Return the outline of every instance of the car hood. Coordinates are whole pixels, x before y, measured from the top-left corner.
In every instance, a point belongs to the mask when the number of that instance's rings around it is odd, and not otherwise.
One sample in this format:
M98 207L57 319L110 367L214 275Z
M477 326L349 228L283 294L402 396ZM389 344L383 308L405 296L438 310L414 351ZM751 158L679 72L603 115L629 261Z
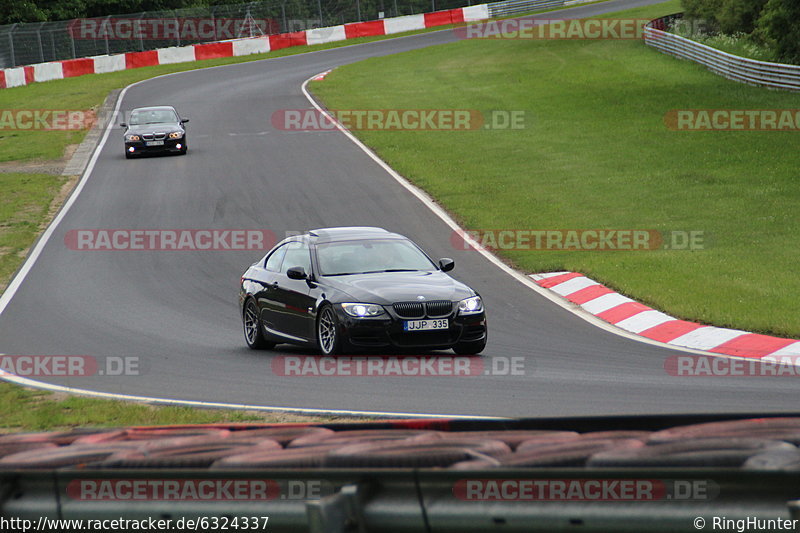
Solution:
M131 126L129 126L125 133L130 134L157 133L167 133L184 130L183 129L182 125L178 123L161 123L157 124L146 124Z
M419 296L423 296L427 300L446 300L457 301L475 295L475 292L466 285L455 280L441 271L393 272L326 277L325 282L352 297L351 299L368 303L385 304L402 301L417 301Z

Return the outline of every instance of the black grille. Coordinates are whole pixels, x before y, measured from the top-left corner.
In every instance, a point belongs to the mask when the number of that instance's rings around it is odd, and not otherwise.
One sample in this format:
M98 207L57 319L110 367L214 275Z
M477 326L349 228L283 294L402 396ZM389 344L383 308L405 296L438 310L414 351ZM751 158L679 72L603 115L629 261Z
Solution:
M164 140L166 137L166 133L155 133L153 137L157 140Z
M398 316L404 318L442 317L452 314L453 302L444 300L442 301L418 302L398 302L393 304L393 307Z
M145 140L153 140L153 134L142 134L142 139Z
M427 317L441 317L448 316L452 311L453 307L453 303L450 301L431 301L426 303L427 313Z
M393 304L393 308L397 315L404 318L420 318L424 317L424 308L422 302L398 302Z

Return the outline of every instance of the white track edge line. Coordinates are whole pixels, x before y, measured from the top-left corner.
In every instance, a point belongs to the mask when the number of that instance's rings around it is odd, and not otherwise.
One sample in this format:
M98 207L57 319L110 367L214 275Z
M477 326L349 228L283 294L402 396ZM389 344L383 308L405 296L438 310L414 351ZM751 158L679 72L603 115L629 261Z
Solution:
M83 189L95 165L101 151L106 142L112 128L124 95L129 88L140 82L137 82L126 87L120 92L102 138L95 148L87 165L82 174L81 179L55 217L37 241L33 249L6 289L0 297L0 316L2 314L19 288L58 226L70 209Z
M317 110L328 118L335 126L342 133L400 184L418 199L453 230L459 232L461 237L489 261L516 280L564 309L595 326L616 335L640 342L671 350L714 357L748 360L753 360L753 358L723 354L674 345L646 338L619 328L593 315L551 291L540 286L528 276L512 268L477 242L441 207L424 191L411 183L397 172L318 104L307 88L309 82L320 73L310 77L302 84L301 89L305 97Z
M258 59L227 64L203 67L168 73L137 81L125 87L119 94L108 124L104 133L94 150L90 159L84 170L80 180L47 228L38 238L33 249L0 297L0 316L2 315L58 226L76 200L83 189L112 130L121 104L128 89L142 83L152 80L199 70L206 70L237 66L242 64L281 60L300 55L316 54L337 50L341 48L367 46L385 41L406 39L439 32L452 31L452 27L362 43L355 43L321 50L317 50L277 57ZM315 414L333 414L357 416L371 416L425 418L439 418L490 419L499 417L463 415L445 415L336 410L328 410L282 407L260 406L153 398L75 389L24 378L0 371L0 379L33 388L113 399L164 404L231 409L261 410L276 412ZM339 66L334 64L329 70Z
M3 313L57 227L82 191L113 128L120 105L128 89L146 81L189 72L235 66L245 63L280 60L295 56L333 51L343 47L372 45L386 40L403 39L452 30L442 29L410 35L307 52L272 58L205 67L169 73L137 81L125 87L120 93L105 131L84 171L80 181L54 219L37 241L34 248L0 297L0 316ZM640 342L688 353L740 360L753 360L749 358L674 346L626 332L605 322L541 287L524 275L512 269L477 243L468 234L464 233L466 240L491 262L525 286L593 325L614 334ZM0 372L0 379L33 388L114 399L200 407L215 407L229 409L251 409L277 412L332 413L324 410L280 407L250 407L234 404L150 398L69 388L19 377ZM321 108L307 90L307 85L314 75L303 82L301 89L305 96L317 110L329 117L345 135L383 168L398 182L427 206L451 228L460 230L458 224L423 191L406 180L347 130L343 128L325 111ZM382 416L404 416L419 418L444 417L472 419L491 419L496 417L461 415L439 415L386 413ZM364 412L366 416L381 416L379 412ZM340 414L349 413L356 414L360 411L334 411Z
M406 39L439 32L452 31L448 28L395 37L362 43L357 43L321 50L312 50L305 52L278 57L256 59L221 65L209 66L162 74L134 82L124 88L117 97L117 101L106 129L83 172L81 179L59 211L43 233L38 238L33 249L0 296L0 316L3 313L18 289L33 266L58 225L67 213L82 190L113 127L122 101L128 89L144 82L162 78L196 71L238 66L247 63L253 63L282 60L300 55L316 54L333 51L343 48L367 46L385 41ZM332 71L337 65L333 65L327 72ZM248 57L246 56L229 56L233 57Z
M508 418L476 415L428 414L397 412L368 411L329 409L301 408L244 404L234 404L219 402L210 402L194 400L181 400L102 392L45 383L8 373L0 370L0 378L24 386L91 397L115 400L121 400L152 404L169 405L209 408L234 409L253 411L263 411L287 413L298 413L310 415L330 415L368 417L403 418L436 418L508 420Z

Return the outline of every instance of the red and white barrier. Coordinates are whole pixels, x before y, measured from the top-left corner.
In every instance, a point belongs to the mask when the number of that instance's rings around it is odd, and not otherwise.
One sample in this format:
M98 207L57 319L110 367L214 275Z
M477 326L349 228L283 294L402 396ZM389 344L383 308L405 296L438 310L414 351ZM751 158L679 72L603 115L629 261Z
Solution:
M98 73L104 73L149 66L197 61L208 59L256 54L293 46L321 44L362 37L387 35L445 25L489 19L488 5L482 4L468 7L436 12L312 29L290 33L251 38L214 42L146 51L51 62L0 70L0 88L16 87L34 83Z
M723 354L756 359L784 356L800 358L800 340L789 339L751 333L745 331L709 326L677 319L628 298L579 273L569 272L556 272L544 274L531 275L532 279L539 285L578 305L591 314L622 329L649 339L677 346Z

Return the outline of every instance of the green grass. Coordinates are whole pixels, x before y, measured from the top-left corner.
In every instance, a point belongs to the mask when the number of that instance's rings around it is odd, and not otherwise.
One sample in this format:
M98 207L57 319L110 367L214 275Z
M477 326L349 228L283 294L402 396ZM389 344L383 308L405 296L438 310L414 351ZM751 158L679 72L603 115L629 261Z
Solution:
M456 25L446 25L390 35L358 38L318 45L292 47L261 54L148 67L65 79L0 90L0 110L29 109L57 109L80 110L97 109L110 91L124 87L132 83L164 74L287 56L360 44L455 28ZM86 131L0 131L0 161L53 160L62 156L67 145L81 143ZM528 14L556 11L564 8L535 11ZM606 0L591 3L600 3Z
M87 425L109 425L219 422L253 420L265 422L307 421L322 422L332 419L317 417L299 417L291 415L262 416L232 411L216 411L177 407L151 407L146 405L77 397L61 400L46 392L33 391L0 380L0 430L34 430ZM448 29L454 26L443 26L387 36L370 37L312 46L291 47L269 53L127 70L118 72L65 79L0 90L0 110L29 109L55 109L86 110L99 108L110 91L124 87L134 82L170 73L279 57ZM50 219L50 208L65 182L66 177L44 174L0 172L0 292L24 259L27 251ZM87 132L0 130L0 162L42 160L47 161L62 158L68 145L80 143Z
M50 203L57 194L66 180L65 177L45 174L9 173L0 173L0 246L0 288L8 280L24 258L28 248L39 234L47 220Z
M526 110L525 130L453 132L407 131L358 131L354 132L399 172L430 193L470 229L573 229L577 228L699 230L712 238L707 249L694 251L599 252L513 251L503 255L525 271L578 270L636 299L680 317L721 326L800 337L800 315L797 311L800 220L796 213L800 192L796 132L679 132L666 129L663 116L673 109L800 109L800 95L747 86L721 78L692 63L675 59L634 41L465 40L455 43L369 60L339 68L313 89L331 109L441 109ZM614 17L653 18L681 10L678 0L609 15Z
M348 421L332 417L319 417L285 414L271 414L247 411L200 409L176 406L156 407L146 404L73 396L55 395L45 391L28 389L0 381L0 433L64 429L75 427L100 427L146 425L196 424L219 423L262 423L295 422L326 423Z
M63 79L0 90L0 110L29 109L57 109L80 110L98 109L110 91L124 87L134 82L165 74L287 56L342 47L446 29L454 27L449 25L391 35L359 38L319 45L290 47L268 53L149 67ZM81 142L87 131L52 131L32 130L0 131L0 161L23 161L37 159L49 160L61 158L67 145Z

